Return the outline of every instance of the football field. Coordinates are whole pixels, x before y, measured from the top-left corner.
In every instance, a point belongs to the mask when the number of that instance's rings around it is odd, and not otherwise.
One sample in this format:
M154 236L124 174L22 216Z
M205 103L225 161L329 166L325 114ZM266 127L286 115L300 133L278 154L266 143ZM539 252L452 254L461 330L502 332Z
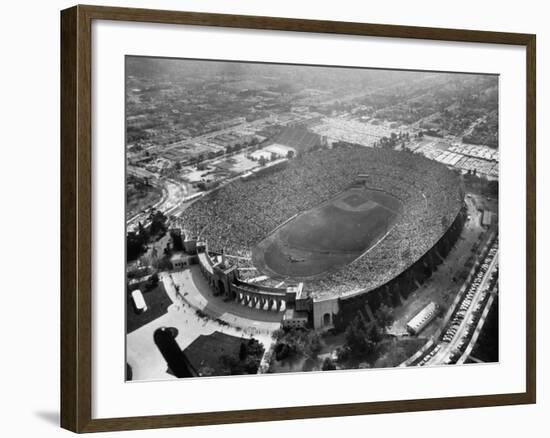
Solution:
M253 249L253 258L258 269L275 278L288 278L299 280L317 277L350 263L376 245L390 231L402 210L401 202L387 193L363 188L354 188L345 191L318 206L303 212L271 233Z

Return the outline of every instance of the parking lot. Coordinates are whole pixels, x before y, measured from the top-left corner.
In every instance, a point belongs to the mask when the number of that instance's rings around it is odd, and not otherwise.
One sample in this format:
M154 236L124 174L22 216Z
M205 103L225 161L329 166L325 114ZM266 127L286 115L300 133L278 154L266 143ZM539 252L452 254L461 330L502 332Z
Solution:
M481 264L477 267L475 275L464 292L446 327L441 333L433 348L429 349L417 364L420 366L456 363L472 340L472 336L477 327L478 323L487 303L492 275L496 275L496 269L498 265L498 240L490 246Z

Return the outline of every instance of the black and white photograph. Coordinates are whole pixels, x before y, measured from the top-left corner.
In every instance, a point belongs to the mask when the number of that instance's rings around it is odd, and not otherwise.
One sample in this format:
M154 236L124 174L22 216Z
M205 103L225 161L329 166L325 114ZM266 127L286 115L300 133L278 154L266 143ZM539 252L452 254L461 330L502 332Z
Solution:
M550 155L544 148L550 114L549 62L550 30L543 3L528 0L520 4L466 0L454 6L433 0L380 2L321 2L225 0L113 0L80 4L64 0L45 2L7 2L2 31L6 68L2 69L4 120L2 301L2 436L51 438L96 432L103 438L133 437L238 438L335 438L368 434L391 438L540 437L548 423L550 380L540 378L550 359L546 338L550 334L543 306L549 278L544 256L550 242L550 201L545 191Z
M126 99L126 331L126 379L139 381L191 377L474 364L499 361L498 304L499 76L475 73L416 71L127 56L125 61Z

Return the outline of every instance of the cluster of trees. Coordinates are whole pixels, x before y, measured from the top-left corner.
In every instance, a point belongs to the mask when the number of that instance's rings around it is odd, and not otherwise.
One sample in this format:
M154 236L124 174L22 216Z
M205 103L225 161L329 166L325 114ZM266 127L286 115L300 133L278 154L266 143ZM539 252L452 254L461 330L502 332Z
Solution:
M495 110L473 128L470 134L463 137L463 142L466 143L478 145L485 145L494 148L498 148L498 110Z
M209 181L207 182L201 181L196 184L196 185L200 190L205 191L213 189L220 185L220 181Z
M345 329L345 343L343 347L339 349L337 353L339 361L343 361L363 359L368 359L376 353L378 346L385 336L385 331L394 321L393 309L382 303L374 314L375 320L368 321L358 312Z
M167 218L162 212L157 210L153 210L149 216L150 225L149 226L149 234L151 238L157 238L165 234L167 230Z
M251 146L255 146L259 144L259 140L255 137L253 137L248 140L234 145L233 146L229 145L225 148L225 152L226 154L230 154L236 152L237 152L247 147Z
M157 287L159 283L159 277L157 273L153 273L146 281L144 285L145 291L146 292L147 292Z
M175 231L177 230L172 230L170 233L171 240L172 244L172 249L175 251L182 251L184 250L182 237L181 232Z
M257 371L261 361L264 351L264 346L257 340L253 338L242 342L237 356L225 354L220 357L220 364L224 374L236 375L249 374L255 374Z
M498 180L487 180L486 178L480 177L475 170L469 172L463 175L464 183L467 191L479 194L488 197L498 199L499 189L499 185Z
M368 323L359 315L357 315L348 326L345 332L345 345L338 353L339 360L345 360L351 358L365 358L372 355L375 351L378 344L382 338L381 332L376 323L372 322Z
M196 165L198 170L205 170L207 166L203 161L209 160L226 155L230 155L238 152L242 150L247 148L252 147L252 149L256 149L260 147L260 141L255 137L253 137L248 140L243 141L242 143L238 143L234 145L229 145L222 149L215 151L204 152L197 155L189 159L182 164L192 165ZM181 170L182 162L177 162L175 166L177 170Z
M260 157L258 161L260 165L262 167L266 165L268 161L273 161L277 160L280 157L274 152L272 152L270 156L269 160L263 155L261 156Z
M336 360L328 356L321 361L319 356L325 344L320 334L316 331L293 328L283 328L274 332L273 336L276 340L273 349L273 358L279 361L295 361L306 358L303 367L304 372L311 369L332 370L338 369L338 363L348 366L347 362L369 361L373 362L381 344L387 337L384 330L394 322L393 310L383 303L374 314L374 321L368 321L359 313L347 324L344 334L344 345L336 350Z
M165 234L167 229L167 217L161 212L156 210L152 210L148 218L149 226L145 227L141 222L138 225L138 231L132 231L127 233L126 246L127 244L127 261L129 262L135 260L146 251L148 243L153 239L155 239Z
M328 357L326 358L325 358L322 364L321 369L324 371L336 370L336 364L332 358Z
M374 143L374 146L377 147L392 149L396 147L399 143L404 147L406 142L410 141L410 133L403 133L399 132L397 135L395 132L392 132L389 138L385 136L381 137L379 141Z
M128 232L126 240L127 250L127 261L129 262L137 259L141 254L145 252L148 239L146 233L142 231L143 229L140 222L140 231L136 232Z
M390 290L386 290L380 293L380 297L376 298L372 294L367 301L366 296L359 296L341 302L339 313L335 315L334 322L336 332L344 332L352 320L362 311L365 316L367 313L366 306L369 306L374 312L374 317L381 328L384 329L390 326L394 320L393 308L401 305L401 296L399 291L395 288L390 288Z
M305 356L312 359L316 359L323 346L322 340L319 334L314 331L308 331L301 329L289 328L287 329L280 329L274 332L273 336L276 340L274 351L276 360L280 361L295 358L299 356Z
M385 330L388 327L393 323L394 319L393 309L389 306L385 304L381 304L379 308L376 311L374 315L379 326L380 327Z

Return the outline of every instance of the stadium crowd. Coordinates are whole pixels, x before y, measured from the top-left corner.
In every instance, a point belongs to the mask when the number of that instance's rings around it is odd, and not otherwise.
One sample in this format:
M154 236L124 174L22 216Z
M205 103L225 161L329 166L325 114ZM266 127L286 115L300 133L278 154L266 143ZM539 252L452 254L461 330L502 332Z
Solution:
M358 290L370 290L388 281L399 274L431 248L451 225L461 208L463 196L459 176L442 164L414 153L347 145L329 149L322 149L300 154L283 170L249 181L237 181L214 192L190 206L183 214L185 228L209 242L210 247L250 260L251 249L276 228L301 212L314 207L353 185L363 184L370 189L382 190L399 199L403 205L402 214L384 240L361 257L337 271L328 273L317 279L307 281L307 290L319 295L329 294L342 296Z

